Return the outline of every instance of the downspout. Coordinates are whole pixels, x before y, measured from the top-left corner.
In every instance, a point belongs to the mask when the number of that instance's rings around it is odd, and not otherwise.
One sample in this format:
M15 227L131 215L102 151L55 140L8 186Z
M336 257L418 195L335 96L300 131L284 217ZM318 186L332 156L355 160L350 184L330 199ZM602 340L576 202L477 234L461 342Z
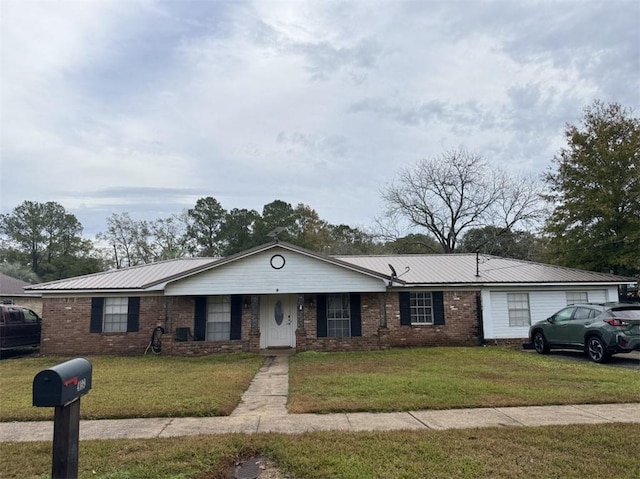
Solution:
M476 292L476 309L478 325L478 334L480 345L486 345L484 334L483 312L482 307L482 301L480 292Z

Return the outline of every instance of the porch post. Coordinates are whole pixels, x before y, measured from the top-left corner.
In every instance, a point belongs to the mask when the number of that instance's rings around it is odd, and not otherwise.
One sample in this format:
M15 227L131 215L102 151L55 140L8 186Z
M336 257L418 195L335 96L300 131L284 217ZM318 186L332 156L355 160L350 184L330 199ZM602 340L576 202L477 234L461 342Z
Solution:
M260 348L260 295L251 295L251 325L249 335L249 352L259 352Z
M295 333L296 337L296 351L306 351L306 336L305 323L304 321L307 307L309 307L308 304L305 304L305 299L304 294L297 294L297 308L296 306L297 313L297 325Z

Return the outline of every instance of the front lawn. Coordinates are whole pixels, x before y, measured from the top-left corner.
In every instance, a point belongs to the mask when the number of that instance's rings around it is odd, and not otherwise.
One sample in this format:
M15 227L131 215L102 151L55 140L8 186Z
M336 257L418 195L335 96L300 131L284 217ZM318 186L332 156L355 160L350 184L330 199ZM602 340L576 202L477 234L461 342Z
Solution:
M617 369L593 363L568 362L554 356L541 356L534 353L495 347L408 348L369 352L326 353L307 352L292 356L290 365L289 411L293 413L314 413L368 411L382 412L433 409L619 402L637 402L640 397L640 376L638 371Z
M81 418L86 419L150 417L172 417L215 416L228 415L237 405L241 396L264 361L264 357L250 354L221 354L202 357L167 357L151 356L121 357L113 356L89 357L93 370L93 386L89 393L81 398ZM53 419L53 408L37 408L32 406L32 385L34 376L40 371L66 360L67 358L42 357L11 359L0 361L1 394L0 399L0 421Z
M590 363L569 362L557 357L493 347L446 348L416 348L369 352L329 353L303 352L290 358L289 413L315 413L357 411L381 412L432 409L584 403L637 402L640 397L640 375L638 371L614 368ZM82 398L81 413L83 419L145 417L213 416L227 415L236 407L242 394L264 361L264 357L251 354L222 354L203 357L164 357L152 356L122 357L108 356L89 358L93 366L93 389ZM36 373L65 359L45 357L0 360L0 374L2 389L0 396L0 421L52 419L53 408L32 408L32 381Z
M597 476L625 479L637 479L640 475L640 437L637 424L599 424L562 426L473 429L438 431L363 432L359 433L321 432L298 435L265 434L255 435L216 435L159 439L104 441L81 441L79 453L79 477L101 479L149 479L170 478L193 479L227 479L232 476L235 461L264 455L277 463L284 477L300 479L382 479L395 478L416 479L429 478L452 479L544 479L551 478L578 479ZM42 479L51 476L51 443L0 443L0 476L6 479Z

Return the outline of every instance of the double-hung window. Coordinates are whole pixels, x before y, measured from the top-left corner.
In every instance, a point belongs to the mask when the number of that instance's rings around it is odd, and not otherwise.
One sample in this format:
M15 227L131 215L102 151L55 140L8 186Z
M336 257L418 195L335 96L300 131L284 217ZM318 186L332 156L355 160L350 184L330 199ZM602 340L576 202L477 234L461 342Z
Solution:
M434 320L433 297L431 292L410 292L410 302L411 324L433 324Z
M509 321L509 327L521 327L530 325L530 320L529 297L528 293L507 293L507 298Z
M231 301L229 296L216 296L208 298L207 305L207 341L225 341L230 340L231 324Z
M127 332L128 310L128 297L117 297L115 298L105 298L104 305L103 332L107 333L114 332Z
M140 303L140 297L92 297L91 302L90 333L113 333L136 332L139 330Z
M327 296L327 337L349 337L351 329L350 320L351 322L350 307L350 298L349 294L332 294Z

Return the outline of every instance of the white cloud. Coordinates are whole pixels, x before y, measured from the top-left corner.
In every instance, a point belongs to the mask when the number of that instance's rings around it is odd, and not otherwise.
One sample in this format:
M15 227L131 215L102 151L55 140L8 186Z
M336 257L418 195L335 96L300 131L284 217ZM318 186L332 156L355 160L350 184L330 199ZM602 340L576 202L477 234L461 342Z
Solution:
M1 3L1 96L2 212L7 212L24 200L57 201L78 213L80 221L94 231L114 209L153 218L191 206L199 196L215 195L227 209L245 207L258 209L275 199L308 204L330 223L368 224L380 212L379 189L404 165L460 146L477 152L496 164L539 175L562 145L564 124L580 120L582 108L597 98L639 108L640 4L631 1L589 2L461 2L223 1L209 2L138 1L48 2L6 0ZM30 180L28 189L9 180L8 172Z

